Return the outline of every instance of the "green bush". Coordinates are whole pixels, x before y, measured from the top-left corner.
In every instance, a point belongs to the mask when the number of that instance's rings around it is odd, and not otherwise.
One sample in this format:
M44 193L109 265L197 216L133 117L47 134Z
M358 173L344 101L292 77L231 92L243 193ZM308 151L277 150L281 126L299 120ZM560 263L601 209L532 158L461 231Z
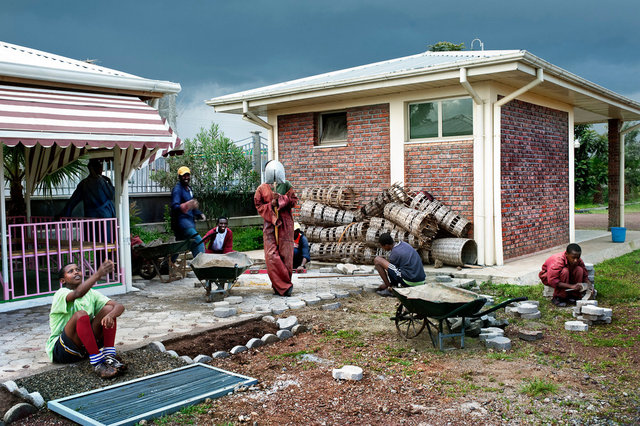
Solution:
M262 227L256 226L251 227L233 228L233 238L234 240L233 249L237 251L246 251L263 249L263 236Z
M595 287L598 291L598 299L606 302L612 304L623 302L634 302L640 300L640 287L638 284L640 281L640 250L637 250L617 258L607 260L599 264L595 265Z

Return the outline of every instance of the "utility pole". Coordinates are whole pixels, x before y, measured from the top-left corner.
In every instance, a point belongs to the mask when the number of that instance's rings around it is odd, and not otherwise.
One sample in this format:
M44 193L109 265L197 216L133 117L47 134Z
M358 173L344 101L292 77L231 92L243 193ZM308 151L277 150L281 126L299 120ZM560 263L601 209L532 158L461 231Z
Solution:
M260 131L252 131L253 147L253 168L260 178L262 178L262 156L261 152Z

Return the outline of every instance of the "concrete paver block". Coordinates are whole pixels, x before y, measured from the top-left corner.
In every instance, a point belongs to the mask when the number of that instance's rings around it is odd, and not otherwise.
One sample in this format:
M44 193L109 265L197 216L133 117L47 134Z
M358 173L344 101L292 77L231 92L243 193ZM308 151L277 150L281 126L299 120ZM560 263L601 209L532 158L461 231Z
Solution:
M506 306L505 309L505 313L508 314L519 315L518 308L517 306Z
M322 307L323 310L336 310L340 308L341 306L342 305L338 302L336 302L332 303L324 304Z
M254 311L252 312L267 312L265 311L271 312L271 310L268 304L258 304L260 305L255 305L252 310Z
M333 268L331 267L321 267L323 268L319 268L319 273L324 273L331 274L333 272Z
M281 318L277 320L277 324L280 329L284 329L291 330L294 326L298 324L298 320L296 316L290 316L285 318Z
M436 282L445 283L449 283L453 281L452 277L451 277L448 275L437 275L435 278Z
M166 350L166 354L170 355L172 357L177 357L175 358L179 357L178 353L176 351L172 350L168 350L167 352Z
M209 355L200 354L193 359L194 363L206 363L212 361L212 357L208 356Z
M164 352L166 351L165 347L163 343L158 341L153 341L147 346L149 350L159 352Z
M591 305L586 305L582 307L582 314L586 314L590 315L599 316L604 314L604 308L599 307Z
M283 330L279 330L277 333L277 337L281 340L285 340L290 338L293 337L293 333L291 331L284 329Z
M518 336L521 340L530 341L534 341L539 340L543 338L543 333L542 331L532 330L520 330L518 334Z
M45 404L45 402L43 398L39 392L31 392L33 393L29 393L28 400L31 404L38 408L42 408Z
M537 305L525 302L525 303L520 304L517 308L518 313L523 314L529 314L537 312L539 309Z
M319 293L317 296L322 300L330 300L335 299L335 294L334 294L330 292L326 292L324 293Z
M336 298L340 299L341 298L345 298L349 297L349 292L347 291L338 290L334 290L333 293L335 297Z
M492 339L490 339L486 340L486 344L487 348L491 348L499 350L510 350L511 348L511 341L510 339L503 336L499 336Z
M272 313L276 315L279 315L283 313L287 310L288 310L288 306L284 305L272 305L271 308Z
M522 313L520 314L520 318L525 319L540 319L541 317L541 312L539 311L537 311L533 313Z
M193 364L194 362L192 358L186 355L182 355L184 356L180 356L180 359L184 360L187 364Z
M269 334L266 334L260 339L266 344L274 343L280 341L279 337L274 334L268 333Z
M352 288L348 290L349 295L352 296L360 295L363 293L363 289L359 287L357 288Z
M604 316L606 318L611 318L612 316L612 309L610 308L601 308L603 309L603 313L602 316Z
M230 355L228 352L224 351L217 351L212 354L212 358L219 359L224 359L229 357Z
M296 301L287 302L288 307L291 309L300 309L305 307L306 305L306 303L304 301L300 300Z
M346 365L341 368L332 370L332 377L337 380L351 380L358 381L363 378L363 371L361 367L354 366L350 365Z
M572 331L588 331L588 325L581 321L566 321L565 324L565 330Z
M319 297L313 296L303 296L302 299L307 305L312 306L317 304L320 303L321 299Z
M247 351L249 349L245 346L241 345L238 345L231 349L230 353L235 355L236 354Z
M498 337L502 336L502 334L493 333L489 332L484 332L479 334L479 341L485 342L488 340Z
M224 308L220 307L222 308L215 308L213 311L213 315L219 318L226 318L231 316L236 315L237 311L236 308L230 308L232 307Z
M241 296L229 296L224 299L224 302L228 302L230 305L234 305L242 303L243 299L243 297Z
M10 424L26 417L37 412L37 408L30 404L22 402L24 403L19 403L10 408L5 414L3 418L4 424Z
M596 300L577 300L576 303L576 307L579 308L583 307L584 306L590 306L588 305L594 306L598 306L598 301Z
M264 345L264 342L260 339L256 338L252 338L246 343L247 348L251 349L259 347Z
M494 333L498 335L504 335L504 330L500 328L494 327L487 327L485 328L481 328L480 332L483 333Z
M291 330L294 335L304 332L308 331L308 327L302 324L296 324Z
M18 389L18 387L16 383L14 381L10 380L2 383L2 386L10 392L12 393Z
M268 315L262 317L262 321L264 321L270 323L276 323L276 319L272 316Z
M554 291L555 291L554 288L549 286L543 285L543 297L547 297L548 298L553 297Z
M226 308L230 307L230 303L227 301L218 301L220 302L216 302L212 303L214 309L217 308Z

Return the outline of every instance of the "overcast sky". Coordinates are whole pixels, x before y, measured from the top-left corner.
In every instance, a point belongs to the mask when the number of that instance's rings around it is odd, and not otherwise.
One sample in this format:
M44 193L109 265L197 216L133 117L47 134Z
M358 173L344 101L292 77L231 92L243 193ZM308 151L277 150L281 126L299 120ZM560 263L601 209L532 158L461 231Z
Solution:
M199 128L218 121L227 136L235 140L246 138L251 130L260 130L231 115L214 113L203 101L216 96L325 72L414 54L427 50L427 46L443 40L470 45L473 38L480 38L486 49L522 49L591 81L640 102L640 31L638 24L640 0L540 0L533 2L513 0L463 0L440 2L425 0L332 0L316 1L294 0L207 0L191 1L137 0L83 1L3 0L0 12L0 40L77 59L98 59L97 64L147 78L179 82L183 87L178 99L178 132L183 139L193 137Z

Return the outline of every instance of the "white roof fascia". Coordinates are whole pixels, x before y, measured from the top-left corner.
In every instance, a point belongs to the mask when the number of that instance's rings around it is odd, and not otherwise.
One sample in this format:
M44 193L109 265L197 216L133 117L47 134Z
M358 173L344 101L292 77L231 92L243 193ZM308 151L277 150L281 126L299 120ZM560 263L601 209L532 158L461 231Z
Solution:
M478 66L511 62L524 56L523 50L492 58L474 58L469 60L432 66L427 68L423 68L379 74L367 77L360 77L353 79L341 80L329 83L318 83L307 86L287 88L283 90L278 89L295 81L301 83L306 80L324 75L328 76L338 73L339 71L308 77L302 79L289 81L257 89L222 96L205 101L208 105L213 106L269 98L291 94L307 93L312 91L332 89L337 87L358 86L371 83L396 80L414 76L422 76L450 71L458 72L461 67L472 68Z
M112 75L105 75L46 67L26 64L20 64L5 62L0 62L0 76L8 76L12 77L36 80L46 82L54 82L108 88L163 93L168 94L172 94L180 92L181 88L180 84L167 81L151 80L139 77L118 76Z

